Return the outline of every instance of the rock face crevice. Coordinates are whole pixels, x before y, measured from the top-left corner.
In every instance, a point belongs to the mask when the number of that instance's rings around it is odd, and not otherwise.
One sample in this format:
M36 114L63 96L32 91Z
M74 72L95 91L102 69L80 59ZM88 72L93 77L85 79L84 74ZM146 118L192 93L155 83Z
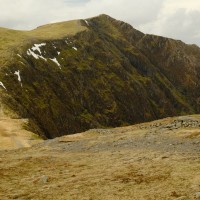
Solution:
M199 95L200 55L200 49L195 46L185 44L179 41L155 36L146 35L136 30L129 25L120 21L115 20L105 15L80 22L84 25L89 29L73 36L51 40L47 39L34 41L23 47L22 53L16 52L13 58L14 62L0 70L0 80L4 83L6 90L1 87L2 91L7 94L3 99L4 103L20 116L24 118L29 118L33 120L44 133L47 138L52 138L63 135L81 132L91 128L114 127L148 121L169 116L197 113L199 110Z

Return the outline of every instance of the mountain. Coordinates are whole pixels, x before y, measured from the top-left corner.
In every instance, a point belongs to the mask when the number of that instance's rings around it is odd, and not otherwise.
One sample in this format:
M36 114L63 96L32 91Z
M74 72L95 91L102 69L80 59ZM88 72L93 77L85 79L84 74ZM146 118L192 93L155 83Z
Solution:
M92 128L115 127L153 120L165 117L198 113L200 109L200 48L195 45L188 45L176 40L142 33L126 23L114 19L106 15L101 15L87 20L79 20L45 25L31 31L18 31L2 28L0 30L0 111L0 117L21 118L29 119L28 129L44 138L50 138L84 131Z

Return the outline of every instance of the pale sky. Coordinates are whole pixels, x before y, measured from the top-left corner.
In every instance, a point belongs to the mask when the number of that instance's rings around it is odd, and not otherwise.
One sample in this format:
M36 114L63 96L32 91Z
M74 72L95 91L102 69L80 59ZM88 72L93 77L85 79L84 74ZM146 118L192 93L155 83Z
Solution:
M187 43L191 44L194 43L200 46L200 0L0 0L0 26L15 29L23 29L28 30L47 23L54 22L65 21L73 19L82 19L99 15L100 14L107 14L117 19L130 23L135 28L145 33L160 35L176 39L180 39Z

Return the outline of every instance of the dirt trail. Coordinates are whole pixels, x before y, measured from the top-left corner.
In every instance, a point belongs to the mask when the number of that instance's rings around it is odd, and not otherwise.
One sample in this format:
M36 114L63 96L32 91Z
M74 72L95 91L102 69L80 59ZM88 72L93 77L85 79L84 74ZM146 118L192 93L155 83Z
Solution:
M27 121L26 119L18 119L4 118L0 118L0 150L7 149L15 149L25 147L29 147L34 144L40 141L37 137L36 135L29 131L25 130L24 131L23 125L28 122Z

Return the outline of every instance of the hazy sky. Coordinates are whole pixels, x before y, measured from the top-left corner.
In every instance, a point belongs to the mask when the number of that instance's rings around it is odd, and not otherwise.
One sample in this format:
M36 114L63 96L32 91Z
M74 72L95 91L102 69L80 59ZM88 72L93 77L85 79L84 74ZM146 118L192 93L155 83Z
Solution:
M98 15L103 13L111 16L117 19L125 21L129 23L134 27L146 33L156 34L182 40L187 43L197 43L200 47L200 0L0 0L0 26L17 29L32 29L40 25L51 22L66 21L72 19L86 18Z

